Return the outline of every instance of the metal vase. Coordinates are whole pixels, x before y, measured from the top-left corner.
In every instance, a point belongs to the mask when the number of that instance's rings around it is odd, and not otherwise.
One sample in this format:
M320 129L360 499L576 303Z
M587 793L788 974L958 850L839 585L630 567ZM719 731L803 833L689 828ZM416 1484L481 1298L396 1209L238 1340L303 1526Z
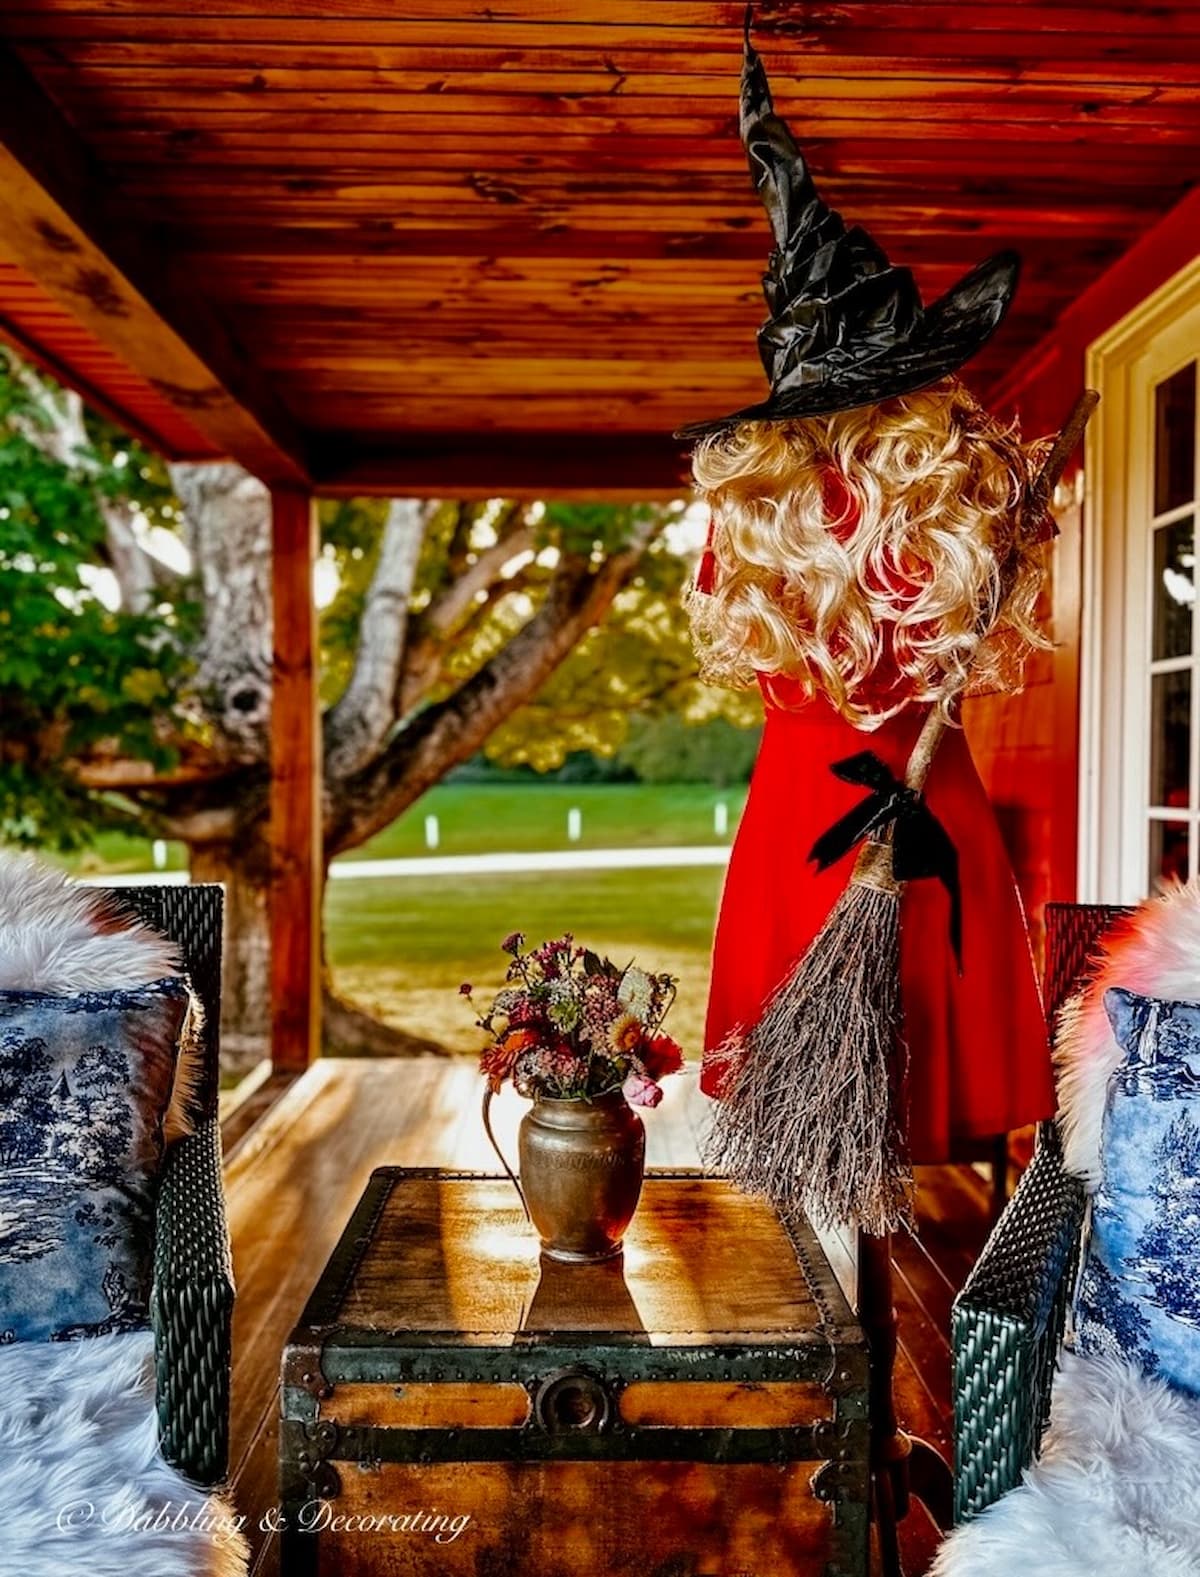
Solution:
M538 1099L519 1125L519 1171L528 1212L540 1238L543 1253L556 1260L579 1263L603 1260L619 1252L625 1232L636 1210L644 1175L645 1137L643 1123L618 1090L590 1100Z

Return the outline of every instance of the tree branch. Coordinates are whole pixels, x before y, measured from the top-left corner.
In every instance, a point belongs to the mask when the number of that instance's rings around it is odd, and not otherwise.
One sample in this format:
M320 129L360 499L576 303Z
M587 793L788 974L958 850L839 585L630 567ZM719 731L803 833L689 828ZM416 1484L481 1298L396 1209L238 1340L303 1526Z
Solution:
M360 624L354 670L345 691L326 716L324 725L326 782L336 783L368 763L395 724L395 701L404 660L410 605L416 572L427 527L438 506L436 502L400 499L391 501L382 535L377 566L366 594Z
M397 707L398 717L404 718L434 686L440 674L447 639L472 609L479 594L493 590L504 565L532 547L533 537L530 526L523 525L490 547L481 551L473 563L465 566L460 574L419 618L416 639L410 641L403 669ZM517 589L515 579L501 584L503 590Z
M662 521L653 516L640 524L629 544L594 568L588 559L564 554L540 608L511 640L451 696L419 713L396 735L378 760L343 783L338 802L328 807L324 843L328 856L356 846L391 822L452 767L470 758L499 723L532 697L587 630L601 620L617 592L633 572Z
M156 768L150 761L114 757L107 760L91 761L83 757L73 766L73 774L79 783L88 789L100 792L114 791L167 790L185 785L211 782L229 777L237 768L211 762L195 761L164 770Z

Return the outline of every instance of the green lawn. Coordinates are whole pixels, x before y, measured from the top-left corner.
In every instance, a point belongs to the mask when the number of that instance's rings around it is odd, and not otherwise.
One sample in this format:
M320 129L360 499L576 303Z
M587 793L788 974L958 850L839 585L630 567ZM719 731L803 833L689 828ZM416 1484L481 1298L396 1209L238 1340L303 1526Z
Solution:
M326 899L327 942L338 988L389 1020L463 1050L478 1048L470 1007L456 993L460 981L470 980L482 998L499 987L507 961L497 945L508 932L519 928L534 942L571 930L578 939L624 964L635 956L648 968L669 970L680 978L680 996L672 1015L672 1030L694 1054L699 1050L713 921L723 873L719 868L584 872L547 875L343 880L330 883Z
M729 841L745 797L745 785L722 791L703 784L489 784L455 783L436 787L411 810L346 858L404 857L428 853L425 837L425 817L436 814L439 825L439 854L461 854L488 851L554 850L575 847L622 847L706 844ZM729 834L719 839L714 830L714 809L719 801L727 806ZM574 844L568 838L568 812L574 807L581 812L581 838Z
M722 791L703 784L645 785L641 784L575 785L531 783L525 784L451 784L434 787L416 806L362 847L346 854L346 859L408 857L427 854L425 817L435 815L439 825L438 853L451 855L496 851L522 851L578 848L700 845L730 841L745 798L744 784ZM150 842L116 833L101 833L89 850L59 858L64 867L81 874L130 873L153 869ZM186 850L182 844L168 844L166 869L186 869ZM719 801L727 805L728 831L724 838L714 831L714 810ZM568 812L574 807L581 811L581 836L577 843L568 839Z
M98 835L93 845L84 850L63 856L49 851L49 857L73 873L81 875L134 874L154 870L152 843L147 840L113 832L103 832ZM165 869L182 870L187 868L187 850L184 844L168 843Z
M635 956L648 967L668 970L680 977L680 994L670 1024L688 1049L699 1051L713 922L722 876L720 868L537 873L521 876L343 879L328 884L325 935L339 990L396 1024L464 1051L479 1047L471 1011L456 991L460 981L471 980L483 996L500 986L506 962L497 945L511 930L522 929L535 942L571 929L579 939L624 963ZM425 816L438 815L441 854L726 843L731 839L744 798L744 787L722 792L704 785L455 784L435 788L410 812L347 859L425 855ZM86 874L148 870L152 863L149 843L105 833L92 850L63 862ZM723 839L714 834L713 808L720 799L728 804L728 832ZM567 840L567 812L574 806L582 813L582 837L576 845ZM169 868L183 868L185 851L175 844L167 851Z

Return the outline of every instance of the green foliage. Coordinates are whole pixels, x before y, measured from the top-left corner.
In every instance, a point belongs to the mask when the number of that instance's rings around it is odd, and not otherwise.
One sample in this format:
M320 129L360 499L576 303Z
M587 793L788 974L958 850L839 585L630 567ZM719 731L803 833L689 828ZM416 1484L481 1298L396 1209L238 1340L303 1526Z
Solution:
M531 704L500 725L487 746L489 758L506 767L528 765L541 773L558 768L570 754L585 751L611 755L624 739L631 709L683 705L710 716L724 709L701 697L680 597L687 565L663 543L661 532L601 627L585 637ZM485 505L448 505L428 534L414 610L414 632L420 638L423 607L468 563L481 542L492 542L520 518L532 523L533 552L453 634L443 651L445 681L439 693L463 683L511 639L536 610L562 553L599 561L627 547L633 533L651 520L665 527L682 513L685 505L549 503L531 508L503 500Z
M626 504L551 502L546 505L539 527L540 545L555 545L566 553L587 556L605 556L626 548L638 526L664 512L658 506L647 504Z
M693 725L676 713L656 716L639 715L631 719L628 738L617 753L616 762L643 783L706 783L722 789L748 780L757 753L760 730L738 727L723 716Z
M70 760L88 747L110 739L120 753L167 767L173 758L161 725L183 676L187 607L164 605L143 616L112 611L95 593L92 573L106 561L105 528L98 499L135 497L152 515L168 519L170 504L159 467L133 445L119 444L110 428L89 428L90 449L67 466L43 453L33 436L52 419L5 352L0 358L0 718L0 838L73 847L85 839L104 811L74 777Z
M322 502L319 510L322 555L337 567L338 593L320 617L321 700L331 706L343 692L353 670L364 601L378 562L379 547L389 507L387 499L364 498ZM520 507L505 500L478 502L445 501L437 510L427 526L415 580L412 613L414 630L419 624L421 613L466 565L481 539L485 539ZM486 643L474 649L473 666L477 667L494 647Z

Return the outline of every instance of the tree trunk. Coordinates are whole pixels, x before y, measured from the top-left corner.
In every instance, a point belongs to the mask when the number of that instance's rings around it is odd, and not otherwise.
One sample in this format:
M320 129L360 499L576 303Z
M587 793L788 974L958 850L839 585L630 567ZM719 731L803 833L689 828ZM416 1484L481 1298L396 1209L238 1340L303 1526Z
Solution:
M199 581L204 617L204 631L193 686L203 701L206 722L217 730L213 746L219 757L263 765L268 760L272 674L272 576L270 495L264 486L233 463L173 464L170 478L185 511L186 541Z
M225 885L224 945L221 1028L221 1068L226 1080L240 1078L260 1061L271 1056L269 854L262 827L242 827L236 837L200 842L190 846L190 871L193 882L215 881ZM389 1026L336 995L327 963L322 965L322 1053L340 1056L397 1056L431 1054L446 1055L446 1048L435 1041Z
M409 1056L426 1054L449 1056L449 1051L442 1044L391 1026L358 1008L334 992L329 967L324 965L322 975L322 1054L333 1056Z
M224 945L221 1026L221 1067L224 1078L239 1078L271 1053L269 890L269 862L265 839L241 832L235 839L193 845L190 850L190 869L193 882L217 881L225 885Z
M204 633L194 682L218 758L262 769L267 761L271 695L271 547L269 494L262 484L232 463L171 466L172 483L185 509L186 540L198 576L204 613ZM216 835L188 839L192 880L224 882L226 890L221 1056L224 1076L239 1076L271 1053L269 875L265 782L250 790L234 788L228 821Z

